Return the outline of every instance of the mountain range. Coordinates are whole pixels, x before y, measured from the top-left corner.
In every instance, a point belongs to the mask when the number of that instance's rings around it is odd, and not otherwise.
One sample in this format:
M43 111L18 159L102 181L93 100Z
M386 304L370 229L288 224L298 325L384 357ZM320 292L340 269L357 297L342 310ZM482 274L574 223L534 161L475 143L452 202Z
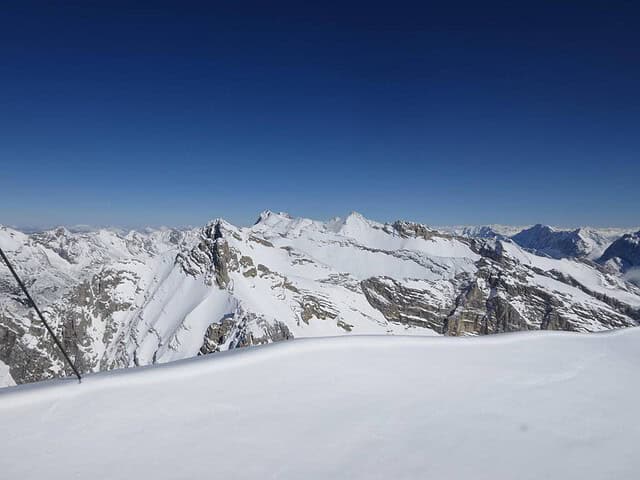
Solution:
M491 226L434 228L409 221L378 223L356 213L323 222L265 210L252 227L237 227L220 218L200 228L176 229L166 228L126 231L105 228L73 231L63 228L28 233L0 226L0 243L82 373L161 363L243 347L297 338L363 334L459 336L542 329L593 332L640 325L640 290L633 273L640 264L640 230L584 228L565 230L539 225L527 228ZM5 267L0 269L0 385L30 382L71 373Z

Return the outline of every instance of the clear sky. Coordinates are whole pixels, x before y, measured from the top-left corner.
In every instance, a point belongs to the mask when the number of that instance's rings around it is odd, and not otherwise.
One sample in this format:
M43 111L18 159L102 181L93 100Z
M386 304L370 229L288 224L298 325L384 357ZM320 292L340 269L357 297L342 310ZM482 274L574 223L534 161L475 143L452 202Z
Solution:
M116 1L38 2L8 0L0 13L0 223L20 226L65 224L122 225L197 225L220 215L238 224L250 224L263 208L316 218L327 218L356 210L376 220L410 219L436 225L485 223L626 226L640 224L640 2L607 1L457 2L322 2L122 2Z

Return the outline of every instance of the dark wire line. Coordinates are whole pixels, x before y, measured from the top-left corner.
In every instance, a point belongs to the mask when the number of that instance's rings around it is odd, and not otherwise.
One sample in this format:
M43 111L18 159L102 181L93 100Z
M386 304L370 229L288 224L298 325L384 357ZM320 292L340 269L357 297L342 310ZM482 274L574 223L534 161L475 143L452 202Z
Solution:
M31 304L34 308L37 314L49 333L53 338L55 343L62 353L66 361L72 369L80 383L81 381L81 375L73 363L54 332L45 319L43 315L29 293L26 287L18 275L7 257L0 247L0 255L8 267L12 274Z

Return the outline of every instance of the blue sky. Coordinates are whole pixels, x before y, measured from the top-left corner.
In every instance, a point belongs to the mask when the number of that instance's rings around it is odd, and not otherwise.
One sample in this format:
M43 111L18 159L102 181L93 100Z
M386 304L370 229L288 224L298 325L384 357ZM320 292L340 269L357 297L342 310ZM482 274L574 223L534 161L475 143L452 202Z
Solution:
M8 2L0 17L0 223L22 226L67 224L154 225L197 225L219 215L239 224L250 224L264 208L325 219L355 210L380 221L404 218L434 224L483 224L640 225L640 93L640 34L637 28L640 8L636 2L447 2L448 8L421 3L310 3L184 2Z

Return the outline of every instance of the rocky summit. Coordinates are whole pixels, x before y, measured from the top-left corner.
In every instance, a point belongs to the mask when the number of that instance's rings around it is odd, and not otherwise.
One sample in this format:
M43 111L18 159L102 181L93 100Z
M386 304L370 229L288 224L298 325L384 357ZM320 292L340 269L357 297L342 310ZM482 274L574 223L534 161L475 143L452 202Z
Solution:
M511 238L479 228L473 230L437 229L411 222L377 223L355 213L328 221L318 221L265 211L252 227L237 227L219 218L198 229L153 229L127 232L115 229L75 232L63 228L31 234L0 226L0 245L13 262L81 372L89 372L160 363L237 348L305 337L369 334L461 336L544 329L590 332L640 325L640 288L626 278L624 269L613 269L607 259L620 258L622 263L634 262L637 235L616 240L598 233L598 250L607 248L602 263L592 261L594 249L578 230L574 235L553 235L554 231L537 226ZM58 352L5 267L0 266L0 385L29 382L69 374Z

